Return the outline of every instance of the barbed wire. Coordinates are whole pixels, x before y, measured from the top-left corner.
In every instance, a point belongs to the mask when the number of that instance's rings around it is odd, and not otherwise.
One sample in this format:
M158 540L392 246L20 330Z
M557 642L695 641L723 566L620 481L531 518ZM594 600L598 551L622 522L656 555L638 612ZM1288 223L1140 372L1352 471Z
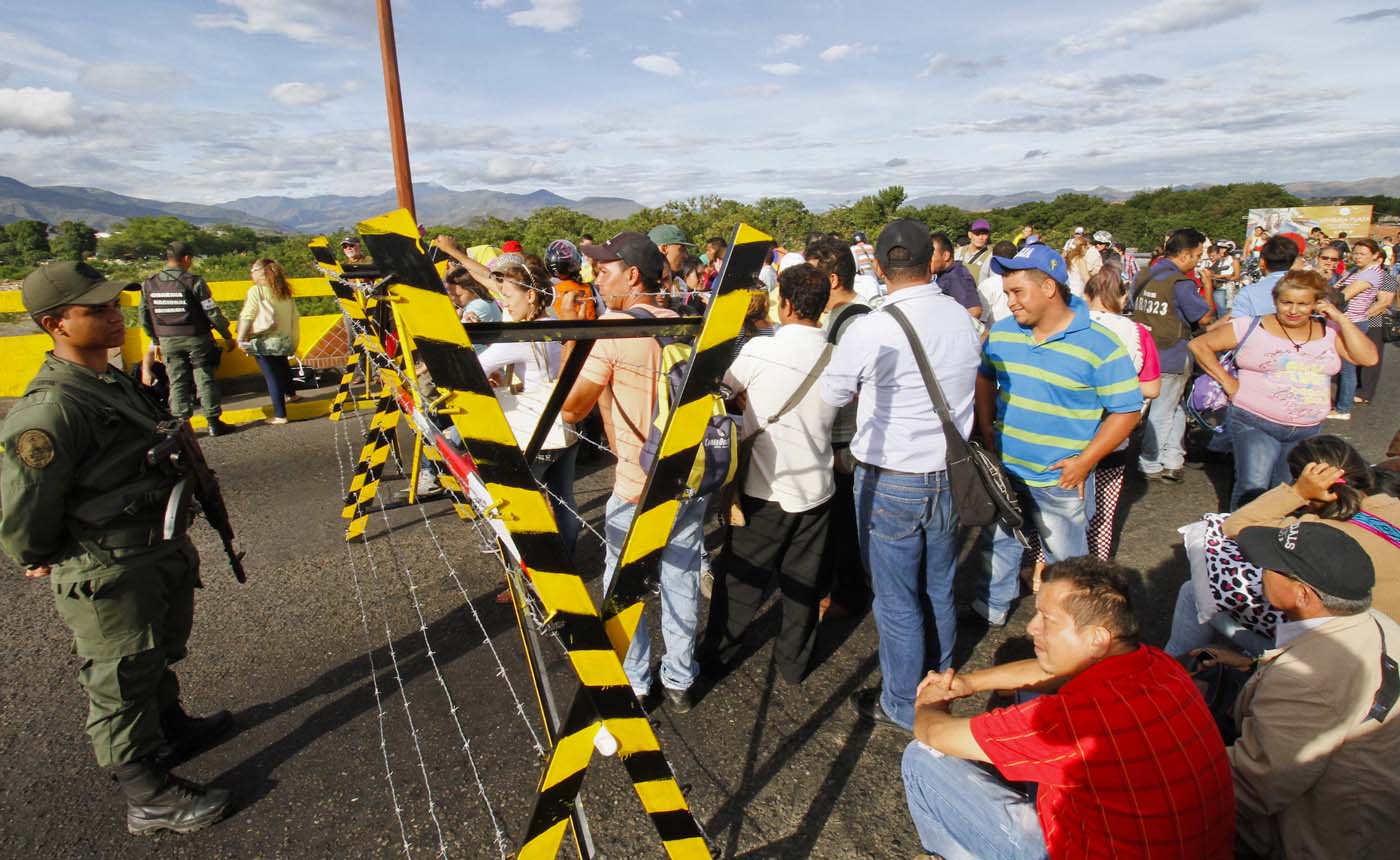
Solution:
M393 536L393 529L380 489L376 487L375 500L385 527L385 544L396 565L402 569L411 601L418 621L427 659L447 702L449 714L462 742L462 749L472 772L481 798L495 831L496 843L502 859L507 857L509 846L499 819L490 801L468 738L458 715L459 709L443 676L428 631L428 625L417 593L418 587L409 565L404 562ZM437 825L433 801L425 767L424 772L425 787L428 791L429 811ZM444 551L434 532L433 540L440 557L452 569ZM357 409L353 413L362 430L366 430L363 418ZM368 535L362 532L360 536L368 551ZM410 717L410 727L417 745L417 736ZM523 714L523 707L517 697L517 704ZM394 451L396 463L399 455Z
M388 754L385 724L386 716L378 680L378 668L374 660L372 639L362 591L351 545L347 540L345 545L356 601L360 612L366 647L366 654L370 667L370 681L375 700L381 753L384 761L385 775L395 816L399 827L405 858L411 858L411 848L406 826L403 817L403 811L394 782L392 769ZM348 430L337 423L335 446L341 486L346 486L345 459L342 455L341 444L342 432L348 437ZM353 443L348 442L351 452L353 456Z

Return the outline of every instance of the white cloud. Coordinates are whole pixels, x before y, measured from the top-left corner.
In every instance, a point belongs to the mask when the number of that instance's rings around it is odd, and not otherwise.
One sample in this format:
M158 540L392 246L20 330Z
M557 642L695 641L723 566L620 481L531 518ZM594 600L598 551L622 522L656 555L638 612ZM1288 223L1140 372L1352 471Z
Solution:
M749 95L761 97L772 97L782 92L783 88L782 84L772 83L748 85L737 87L735 92L742 95Z
M557 168L544 162L526 159L503 157L487 159L483 176L486 180L502 183L506 183L528 179L552 178L559 175Z
M577 24L582 19L582 0L530 0L530 8L508 14L506 19L512 26L536 28L549 32L559 32Z
M682 10L678 9L672 9L662 15L664 20L672 22L680 20L684 17Z
M481 8L488 9L498 9L504 7L506 4L506 0L479 0L478 4Z
M196 27L207 29L227 28L250 34L277 34L299 42L326 43L333 41L333 28L326 23L362 18L369 13L364 3L353 0L216 0L222 6L231 7L232 11L223 13L206 13L195 15L193 20Z
M0 88L0 130L15 130L39 136L62 134L75 130L77 126L77 101L71 92L42 88Z
M793 33L791 34L781 34L775 37L768 50L768 54L780 54L805 47L809 41L807 34Z
M58 77L67 80L76 78L76 69L81 66L81 62L62 52L49 48L30 36L21 36L11 32L0 31L0 56L4 57L8 69L19 69L48 77Z
M856 55L867 53L874 53L875 49L858 42L855 43L846 43L833 45L824 50L818 55L821 60L831 62L843 60Z
M288 106L297 107L314 105L329 101L338 97L325 86L320 84L312 84L294 81L277 84L268 91L268 96L279 103Z
M149 93L157 91L166 92L173 86L183 84L186 79L183 74L172 69L156 65L124 62L112 62L87 65L78 78L85 87L111 92Z
M1263 0L1159 0L1156 4L1147 8L1132 11L1129 15L1107 22L1104 26L1091 28L1082 33L1065 37L1050 51L1055 54L1072 55L1125 47L1148 36L1191 30L1201 30L1259 11L1264 5Z
M793 76L801 73L801 66L797 64L789 62L781 62L783 63L765 64L758 67L766 73L778 76Z
M675 59L661 55L652 54L637 57L632 61L634 66L657 75L672 77L681 75L684 70Z
M1001 67L1005 62L1005 58L998 55L982 57L978 59L957 59L940 52L931 57L922 71L918 73L917 78L926 78L947 72L968 79L975 78L986 68Z

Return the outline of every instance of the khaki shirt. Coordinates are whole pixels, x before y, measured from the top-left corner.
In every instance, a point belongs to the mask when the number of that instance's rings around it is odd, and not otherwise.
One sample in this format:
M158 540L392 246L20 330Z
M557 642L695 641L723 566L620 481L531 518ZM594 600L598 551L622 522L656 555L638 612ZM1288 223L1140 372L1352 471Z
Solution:
M1377 860L1394 857L1400 841L1400 819L1395 810L1400 798L1400 707L1393 708L1383 724L1366 718L1380 683L1381 625L1388 654L1400 657L1400 626L1380 612L1334 618L1302 634L1282 648L1266 651L1236 703L1236 717L1241 736L1227 751L1234 775L1238 838L1259 855L1290 860Z
M55 584L86 579L101 571L138 562L143 553L169 550L152 540L139 542L132 536L144 529L159 530L163 523L164 508L176 479L147 465L146 454L159 440L155 423L169 417L125 374L110 365L101 373L48 354L23 396L9 413L0 432L0 547L22 566L52 565Z

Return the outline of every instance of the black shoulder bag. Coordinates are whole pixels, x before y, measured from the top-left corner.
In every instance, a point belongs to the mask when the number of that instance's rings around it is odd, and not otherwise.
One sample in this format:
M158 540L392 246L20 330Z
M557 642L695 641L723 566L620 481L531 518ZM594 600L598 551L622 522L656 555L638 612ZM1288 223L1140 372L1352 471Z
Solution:
M934 406L940 418L947 448L947 469L955 510L964 526L982 526L1000 523L1024 542L1019 532L1023 519L1018 498L999 462L977 442L964 439L952 419L949 408L912 325L898 307L889 305L885 309L904 331Z

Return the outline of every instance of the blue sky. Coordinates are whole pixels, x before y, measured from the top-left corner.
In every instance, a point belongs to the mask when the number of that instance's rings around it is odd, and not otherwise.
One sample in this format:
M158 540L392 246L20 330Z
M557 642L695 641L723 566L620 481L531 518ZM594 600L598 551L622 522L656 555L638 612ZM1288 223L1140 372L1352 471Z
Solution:
M900 183L912 195L1259 180L1352 179L1400 174L1400 116L1394 82L1400 69L1400 8L1365 2L1174 0L986 4L828 0L743 3L726 0L397 0L394 11L414 178L454 187L630 197L647 204L711 193L734 197L795 196L819 207ZM371 0L160 0L107 3L50 0L10 9L0 27L0 172L32 184L89 185L140 196L211 203L253 194L376 194L392 187L374 6Z

